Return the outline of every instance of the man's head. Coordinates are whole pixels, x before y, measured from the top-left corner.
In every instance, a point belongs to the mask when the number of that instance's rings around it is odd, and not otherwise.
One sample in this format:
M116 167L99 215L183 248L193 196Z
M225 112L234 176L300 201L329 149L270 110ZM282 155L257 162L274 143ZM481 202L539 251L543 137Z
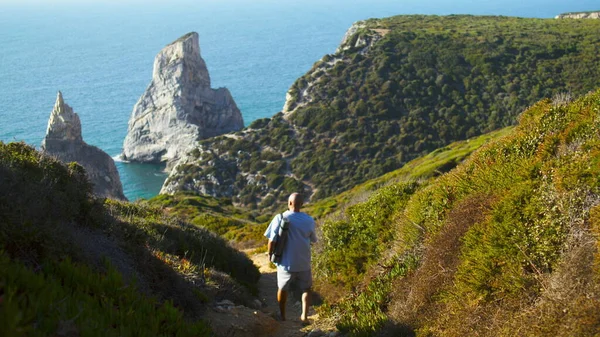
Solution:
M304 200L303 196L299 193L295 192L290 195L288 199L288 208L289 210L298 212L301 208L303 205Z

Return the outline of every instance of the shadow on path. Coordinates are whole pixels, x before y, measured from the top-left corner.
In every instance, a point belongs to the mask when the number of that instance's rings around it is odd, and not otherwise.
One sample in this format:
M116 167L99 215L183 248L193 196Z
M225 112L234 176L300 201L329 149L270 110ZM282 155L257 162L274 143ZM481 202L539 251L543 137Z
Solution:
M266 254L262 253L251 256L251 258L258 267L262 275L259 284L259 297L266 306L261 310L272 317L277 317L279 310L277 299L277 279L276 270L271 265ZM286 321L280 322L277 331L271 336L288 337L304 336L313 329L310 325L304 326L300 320L301 310L301 292L293 287L288 296L286 308ZM321 297L317 294L313 292L311 297L313 305L321 303ZM309 311L309 321L312 322L319 318L312 307Z

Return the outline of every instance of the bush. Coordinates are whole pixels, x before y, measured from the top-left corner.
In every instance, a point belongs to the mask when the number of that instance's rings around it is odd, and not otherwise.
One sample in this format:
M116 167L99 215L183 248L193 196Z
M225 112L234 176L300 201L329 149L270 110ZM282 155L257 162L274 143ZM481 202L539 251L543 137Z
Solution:
M396 210L404 205L417 188L417 183L394 183L381 189L374 194L365 202L354 205L346 209L343 219L335 221L330 220L324 223L322 228L323 238L319 248L321 254L317 255L315 273L324 276L328 282L349 288L354 287L361 281L361 277L374 262L378 261L382 254L387 248L394 237L394 221L393 216Z
M238 295L245 292L239 284L254 292L260 273L247 257L210 232L165 215L160 208L93 197L83 169L77 164L64 165L22 143L0 143L0 303L0 330L11 336L20 333L39 335L62 334L64 329L85 335L101 331L107 335L133 335L140 331L148 335L210 335L204 323L186 323L191 319L197 319L204 306L197 296L216 292L206 280L206 275L220 273L233 280L228 282L236 285ZM118 272L99 263L103 257L112 262L129 284L124 285ZM162 206L171 204L171 198L161 196L158 201ZM188 207L195 207L206 200L187 200ZM227 200L210 205L214 207L232 205Z
M2 302L0 309L0 334L4 336L30 335L62 335L109 336L157 336L161 335L182 336L211 336L210 330L204 322L190 323L185 320L181 311L177 309L169 302L159 303L155 300L144 297L135 288L124 283L119 273L109 266L104 274L95 272L85 265L74 263L69 259L58 262L43 263L43 271L35 272L12 260L4 253L0 251L0 298Z

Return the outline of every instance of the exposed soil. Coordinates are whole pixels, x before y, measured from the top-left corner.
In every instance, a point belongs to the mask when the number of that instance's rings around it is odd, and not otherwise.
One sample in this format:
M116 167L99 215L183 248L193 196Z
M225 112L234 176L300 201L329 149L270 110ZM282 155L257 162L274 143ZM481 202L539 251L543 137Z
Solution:
M242 306L231 306L217 305L204 316L209 321L216 335L223 337L256 337L261 336L278 337L323 336L327 334L314 331L312 325L303 325L299 318L301 314L301 303L296 294L290 292L286 309L286 321L277 320L279 310L276 295L277 289L276 270L272 268L265 253L258 253L250 256L254 263L259 269L262 275L259 281L259 298L261 302L261 309L253 309ZM313 322L319 318L311 307L309 314L309 321Z

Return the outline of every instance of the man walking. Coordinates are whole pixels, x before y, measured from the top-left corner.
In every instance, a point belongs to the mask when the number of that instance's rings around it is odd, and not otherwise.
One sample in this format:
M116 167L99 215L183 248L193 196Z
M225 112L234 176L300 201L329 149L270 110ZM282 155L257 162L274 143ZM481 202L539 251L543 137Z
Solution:
M289 221L289 225L287 241L284 248L281 260L277 265L277 279L278 287L277 298L279 305L282 320L286 320L285 309L289 289L292 282L295 282L302 292L302 313L300 319L302 322L306 323L308 319L308 310L310 303L310 290L312 285L311 262L311 244L317 241L315 233L315 223L313 218L300 210L303 205L303 198L301 194L294 193L289 196L288 203L288 210L280 215L275 216L269 225L264 235L269 239L268 244L268 253L270 257L274 252L275 242L277 241L280 225L283 224L282 217Z

